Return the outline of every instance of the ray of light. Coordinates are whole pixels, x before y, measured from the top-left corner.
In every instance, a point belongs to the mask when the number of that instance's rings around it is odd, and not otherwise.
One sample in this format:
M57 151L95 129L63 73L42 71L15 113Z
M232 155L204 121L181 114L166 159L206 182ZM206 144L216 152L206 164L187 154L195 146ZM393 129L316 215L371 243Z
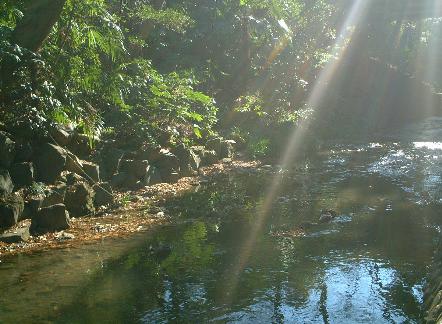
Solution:
M227 280L225 286L224 303L229 304L233 298L239 281L240 275L247 264L254 247L258 235L261 231L264 223L270 212L271 206L281 189L282 173L279 173L272 181L261 204L249 233L240 249L237 260L232 269L229 269L225 276ZM348 35L349 28L358 24L361 20L367 6L367 1L363 0L356 0L353 4L349 13L339 32L334 48L338 48L339 52L336 59L328 63L323 70L315 84L306 104L311 107L317 107L326 89L327 85L332 79L340 64L340 60L346 51L348 43L347 40L352 37ZM286 169L295 158L304 137L305 137L309 124L309 120L303 120L289 139L287 148L281 161L282 169ZM317 115L319 111L314 112Z

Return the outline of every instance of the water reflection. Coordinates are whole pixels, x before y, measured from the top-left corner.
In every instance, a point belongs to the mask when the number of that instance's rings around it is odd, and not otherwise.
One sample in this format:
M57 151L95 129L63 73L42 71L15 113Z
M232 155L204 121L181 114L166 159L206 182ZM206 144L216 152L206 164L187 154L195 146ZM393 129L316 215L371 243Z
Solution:
M107 322L134 322L157 323L182 322L247 323L379 323L402 322L417 323L422 320L422 286L437 232L431 226L438 217L441 184L438 145L411 142L407 144L388 143L330 146L284 174L281 195L272 205L272 212L254 246L246 266L237 279L239 288L229 297L229 269L237 262L239 248L243 245L262 201L263 190L277 170L265 170L255 173L242 172L221 178L216 182L168 203L165 208L183 222L179 225L165 227L126 241L110 242L97 246L3 260L0 266L0 289L21 298L12 300L3 294L0 298L0 322L50 320L62 323ZM274 236L275 231L294 228L306 223L311 224L300 237ZM329 223L316 225L321 209L338 210L338 217Z

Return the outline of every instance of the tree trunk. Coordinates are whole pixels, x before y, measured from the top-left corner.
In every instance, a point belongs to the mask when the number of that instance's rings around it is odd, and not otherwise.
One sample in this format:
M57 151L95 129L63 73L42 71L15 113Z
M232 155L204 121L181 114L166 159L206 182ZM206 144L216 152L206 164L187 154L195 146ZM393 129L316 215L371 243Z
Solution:
M66 0L33 0L26 8L23 19L19 21L13 32L12 41L20 46L35 52L38 51L51 31L53 26L58 20L60 16Z

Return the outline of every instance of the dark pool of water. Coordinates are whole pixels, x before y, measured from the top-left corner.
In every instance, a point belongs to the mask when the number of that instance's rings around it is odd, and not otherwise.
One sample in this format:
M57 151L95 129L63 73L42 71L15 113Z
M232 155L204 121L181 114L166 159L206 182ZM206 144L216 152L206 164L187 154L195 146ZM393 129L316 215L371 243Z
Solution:
M179 221L178 225L166 226L123 240L105 240L100 244L5 258L0 262L0 323L46 322L73 323L187 323L404 323L418 323L422 321L422 290L438 232L437 223L441 200L442 143L419 141L390 142L329 146L283 173L281 190L264 216L260 211L272 179L280 173L276 168L252 172L243 171L219 178L215 183L201 187L165 205L165 211L174 215ZM317 222L321 209L335 209L339 216L329 224L305 226L304 236L274 235L292 230L307 222Z

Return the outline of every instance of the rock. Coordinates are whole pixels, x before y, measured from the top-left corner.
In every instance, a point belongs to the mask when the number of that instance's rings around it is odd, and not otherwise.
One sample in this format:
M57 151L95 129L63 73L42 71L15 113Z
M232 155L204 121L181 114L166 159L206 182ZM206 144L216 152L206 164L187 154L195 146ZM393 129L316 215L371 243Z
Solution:
M15 156L15 143L11 138L11 137L8 133L0 131L0 168L9 168L9 167L13 161Z
M85 161L83 163L83 167L84 175L83 177L90 181L94 183L96 183L100 181L100 173L99 166L91 162Z
M16 146L15 150L16 150L14 162L16 163L27 162L31 161L33 153L32 145L28 142L20 142L22 143L17 143Z
M104 179L109 179L118 171L120 162L124 156L125 152L121 150L114 148L110 148L104 152L101 157L100 169L102 173L101 177Z
M120 172L116 174L115 173L111 180L111 186L114 188L123 188L132 190L136 190L140 188L139 181L139 180L132 175L126 172Z
M66 192L64 201L67 209L72 217L79 217L92 214L95 212L94 203L94 192L90 186L86 183L76 183L68 188Z
M175 153L179 161L180 172L182 176L190 176L194 175L195 171L199 169L201 161L200 157L191 149L186 148L183 144L181 144L175 149Z
M0 198L5 197L12 193L14 186L9 173L8 171L1 169L0 170Z
M132 176L137 179L139 179L143 178L146 174L148 170L149 166L149 162L146 160L121 160L119 170L128 174Z
M56 145L65 146L66 146L71 143L72 138L72 134L67 131L63 126L60 125L56 125L49 130L49 135Z
M176 172L171 172L171 173L164 175L162 175L162 179L168 183L176 183L180 179L180 175Z
M19 221L27 219L32 219L37 213L40 208L41 208L44 197L43 196L39 197L36 196L31 198L24 202L24 209Z
M222 147L222 138L219 137L208 140L206 143L206 148L210 151L215 151L217 155L218 156L221 151Z
M157 168L153 166L149 166L148 170L142 181L142 182L144 186L148 186L156 184L161 183L163 182L161 176L160 172Z
M59 241L63 241L70 240L74 239L75 237L73 234L62 231L55 235L55 239Z
M29 227L26 227L18 229L16 231L0 235L0 242L9 243L7 244L16 243L21 243L26 242L29 240L30 236L30 231Z
M136 156L138 160L146 160L150 162L150 163L154 163L158 161L161 157L161 147L159 146L155 146L147 144L146 144L137 152L137 156Z
M48 189L43 200L41 204L42 209L43 208L58 204L63 204L64 202L66 192L66 188L67 188L65 184L61 184L57 186L49 189Z
M87 181L81 176L75 173L71 172L71 173L66 174L66 184L68 185L72 185L76 183L83 182Z
M319 219L319 223L324 223L329 222L334 219L337 215L337 213L333 210L321 210L321 214Z
M236 141L230 140L223 140L221 143L221 147L219 153L218 151L218 156L220 159L227 158L231 158L233 155L234 150L233 146L235 142Z
M71 172L75 173L80 175L83 174L83 164L81 160L78 157L71 153L68 153L66 159L65 170Z
M92 150L90 144L90 139L87 135L83 134L75 133L72 137L71 141L68 146L70 150L71 151L76 155L82 158L85 158L90 155L90 154Z
M38 153L35 159L35 165L37 173L37 177L40 181L48 183L54 183L64 169L66 162L66 153L64 149L58 146L47 143L38 149Z
M113 192L112 193L112 188L109 183L105 182L103 183L98 183L93 186L93 189L95 193L94 200L94 204L96 207L103 206L111 205L114 201Z
M34 167L32 162L24 162L22 163L17 163L12 165L9 170L13 183L18 187L21 187L31 185L34 181Z
M204 166L208 166L216 163L217 161L218 163L218 157L215 151L213 150L204 150L202 153L201 161L201 165Z
M168 182L175 182L177 173L179 179L179 172L180 168L178 159L175 155L170 152L166 150L162 150L161 153L161 157L156 163L156 167L159 169L162 180Z
M62 204L58 204L48 207L40 209L36 215L32 219L30 230L32 235L39 235L44 234L50 232L54 232L67 229L70 227L70 220L68 211L66 210L66 206Z
M15 194L11 194L6 197L1 199L0 200L0 228L8 228L16 224L21 216L23 212L24 208L24 202L21 196Z

